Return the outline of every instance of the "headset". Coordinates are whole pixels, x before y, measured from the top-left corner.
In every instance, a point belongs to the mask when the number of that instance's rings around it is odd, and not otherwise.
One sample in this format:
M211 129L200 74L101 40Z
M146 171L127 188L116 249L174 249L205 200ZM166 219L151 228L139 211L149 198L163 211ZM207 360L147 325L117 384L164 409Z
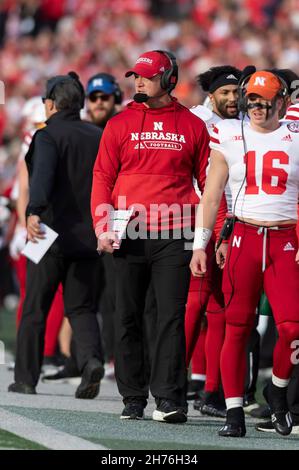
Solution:
M93 80L97 78L100 78L109 82L113 85L113 94L115 98L115 103L116 105L120 105L122 103L123 99L123 93L119 85L114 76L108 73L98 73L90 78L88 81L87 88L89 84Z
M176 58L171 52L163 50L156 50L153 52L157 52L165 55L169 60L171 64L170 68L164 71L161 77L160 85L162 89L167 90L169 94L175 87L178 81L178 67L177 63Z
M244 69L238 84L238 108L244 117L248 110L248 107L246 93L246 86L250 78L256 71L256 67L252 65L247 65ZM278 79L281 85L281 88L277 95L284 99L288 96L289 90L288 86L285 80L275 71L270 70L270 72L274 74Z

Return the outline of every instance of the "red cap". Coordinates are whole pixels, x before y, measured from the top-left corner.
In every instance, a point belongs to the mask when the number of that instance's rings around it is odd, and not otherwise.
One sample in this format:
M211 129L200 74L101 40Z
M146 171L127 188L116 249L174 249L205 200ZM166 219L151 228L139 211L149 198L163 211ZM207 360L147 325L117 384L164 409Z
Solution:
M280 81L275 74L265 71L258 71L253 74L250 78L247 85L246 90L246 97L250 94L256 94L267 100L272 100L278 93L281 90L282 86Z
M154 51L150 51L143 54L138 58L135 64L134 68L126 72L125 76L128 77L132 75L132 74L136 74L146 78L151 78L158 74L163 74L164 71L171 68L171 63L169 58L165 54L158 52Z

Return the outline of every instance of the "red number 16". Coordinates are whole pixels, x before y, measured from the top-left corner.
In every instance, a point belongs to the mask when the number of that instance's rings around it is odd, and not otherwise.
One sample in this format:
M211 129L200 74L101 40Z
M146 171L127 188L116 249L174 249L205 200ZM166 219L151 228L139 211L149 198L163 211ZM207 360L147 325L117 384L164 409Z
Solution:
M288 173L283 169L273 167L273 161L278 159L280 164L289 164L289 157L284 151L268 151L263 157L262 180L261 189L267 194L283 194L286 189L286 185L288 177ZM247 184L245 194L258 194L260 189L256 182L256 151L249 151L244 157L245 164L247 165ZM277 177L277 183L273 186L272 182L272 177Z

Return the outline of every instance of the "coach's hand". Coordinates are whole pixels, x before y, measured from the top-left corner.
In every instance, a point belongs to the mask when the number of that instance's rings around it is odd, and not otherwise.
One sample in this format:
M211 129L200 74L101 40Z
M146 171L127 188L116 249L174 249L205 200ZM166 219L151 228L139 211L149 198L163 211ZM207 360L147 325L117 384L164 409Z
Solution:
M97 251L101 253L102 252L113 253L115 248L112 245L115 243L119 244L119 241L117 235L113 232L106 232L102 234L99 236L98 241Z
M295 259L296 263L299 264L299 251L298 249Z
M207 255L205 251L201 249L198 249L193 251L193 255L190 263L190 267L192 274L196 277L201 277L205 275L207 268Z
M38 243L38 239L44 239L45 237L44 233L41 229L40 224L40 217L36 215L31 215L27 217L27 234L28 240L34 243Z

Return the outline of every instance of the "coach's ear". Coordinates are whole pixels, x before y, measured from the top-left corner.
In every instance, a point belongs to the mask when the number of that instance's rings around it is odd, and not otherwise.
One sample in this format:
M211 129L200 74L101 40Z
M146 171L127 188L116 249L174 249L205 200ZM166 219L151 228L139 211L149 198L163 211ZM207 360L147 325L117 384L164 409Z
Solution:
M44 101L45 111L47 119L53 114L56 112L57 112L57 107L56 109L55 101L51 99L47 98Z

